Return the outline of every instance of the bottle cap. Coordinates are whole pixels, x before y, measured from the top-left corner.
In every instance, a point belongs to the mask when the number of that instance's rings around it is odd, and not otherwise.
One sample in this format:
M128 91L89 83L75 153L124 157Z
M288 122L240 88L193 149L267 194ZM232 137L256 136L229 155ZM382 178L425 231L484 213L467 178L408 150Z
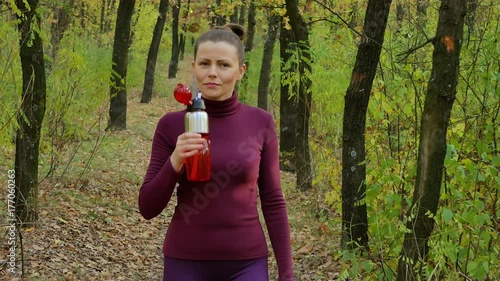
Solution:
M191 104L192 95L191 91L187 85L180 83L176 85L176 86L174 89L174 96L177 101L185 105L187 105Z
M193 99L192 100L190 105L188 105L187 110L190 111L201 110L205 110L206 107L205 106L204 101L201 96L202 95L197 95L199 96Z

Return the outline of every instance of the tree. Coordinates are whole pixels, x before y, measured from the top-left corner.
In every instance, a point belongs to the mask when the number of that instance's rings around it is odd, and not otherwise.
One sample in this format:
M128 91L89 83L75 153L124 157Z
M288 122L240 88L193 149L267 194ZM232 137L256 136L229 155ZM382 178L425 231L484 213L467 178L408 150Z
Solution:
M255 0L250 0L249 4L247 20L247 34L245 42L245 52L250 52L253 48L253 44L255 33L255 27L256 21L255 17L256 9L255 4ZM248 75L244 75L243 77L237 85L238 91L240 93L239 98L244 102L246 101L248 81ZM244 62L247 67L247 71L251 67L249 59L247 55Z
M253 49L255 32L256 19L255 18L256 9L255 0L250 0L247 18L247 36L245 48L245 52L249 52Z
M116 0L102 0L101 9L100 30L101 33L104 33L110 31L111 24L110 15L111 11L115 9L114 8Z
M297 120L297 133L295 154L296 158L295 161L297 172L296 186L302 190L306 190L312 188L312 175L311 158L309 148L309 125L311 101L312 99L309 90L312 84L310 76L312 72L311 63L311 58L308 28L299 11L297 0L286 0L286 6L287 14L290 20L290 25L295 37L297 43L300 61L298 66L300 79L298 87Z
M243 26L245 22L245 18L247 5L246 0L242 0L242 5L241 3L239 15L238 22L239 25Z
M365 138L366 116L371 91L384 40L384 36L391 4L391 0L369 0L366 11L361 41L359 45L349 87L346 92L345 99L343 122L342 151L342 235L341 247L351 249L359 247L368 250L368 224L365 198L366 194L366 161Z
M185 44L187 39L186 36L188 30L188 26L187 19L188 21L189 12L191 9L190 4L190 0L188 0L187 3L186 8L184 9L182 29L182 33L180 35L180 40L179 45L180 43L179 50L179 56L180 60L183 60L184 58L185 48Z
M161 39L166 20L168 8L168 0L160 0L159 13L156 24L154 30L152 40L149 51L147 61L143 90L141 99L141 103L149 103L151 102L154 83L155 70L158 52L161 41Z
M425 17L427 14L427 6L429 5L428 0L417 0L417 15L420 17Z
M20 56L23 81L21 106L17 116L18 128L16 134L15 173L16 188L15 193L15 212L18 222L25 226L38 220L37 206L38 196L38 178L39 150L42 122L44 118L46 107L46 82L43 43L39 33L41 23L38 0L16 0L14 9L18 10L17 16L19 21L18 28L20 35Z
M180 51L179 36L179 18L181 6L181 0L178 0L176 4L172 6L172 15L173 13L172 22L172 43L171 58L169 63L168 76L169 79L175 78L176 76L178 65Z
M222 26L224 25L226 21L225 17L217 13L221 11L221 0L216 0L215 6L212 6L213 16L211 20L211 25L212 27L217 26Z
M292 30L286 28L284 24L287 20L287 13L281 18L280 33L280 68L281 72L280 95L280 143L280 169L289 172L296 172L294 160L296 143L297 103L297 87L293 78L298 68L297 62L294 55L297 51L296 48L295 37Z
M119 4L118 9L113 47L111 85L110 90L110 108L109 112L110 118L107 130L108 129L113 131L126 129L127 97L126 79L127 75L128 53L131 36L131 20L135 4L135 0L121 0Z
M273 56L273 51L279 27L280 16L272 14L271 15L272 11L269 11L268 27L267 36L266 40L264 44L262 63L260 74L258 89L258 107L259 107L267 111L268 105L269 85L271 77L271 68Z
M404 3L398 2L396 8L396 19L398 26L398 28L401 28L401 25L403 21L405 14L405 8L403 4Z
M463 35L464 18L466 9L466 0L441 0L438 23L434 45L433 60L431 78L428 83L427 93L421 123L417 167L417 172L412 203L407 215L407 229L398 265L397 280L419 280L419 267L426 258L429 252L428 240L433 230L439 202L441 185L443 177L444 160L447 149L446 136L452 107L455 100L459 71L460 53Z
M62 40L64 33L68 28L70 24L71 20L69 13L72 9L74 4L74 0L70 0L64 4L55 4L53 10L53 19L51 23L51 31L52 57L52 61L55 61L57 56L60 41Z
M239 6L236 4L234 8L233 13L230 17L230 22L233 23L237 23L239 18Z

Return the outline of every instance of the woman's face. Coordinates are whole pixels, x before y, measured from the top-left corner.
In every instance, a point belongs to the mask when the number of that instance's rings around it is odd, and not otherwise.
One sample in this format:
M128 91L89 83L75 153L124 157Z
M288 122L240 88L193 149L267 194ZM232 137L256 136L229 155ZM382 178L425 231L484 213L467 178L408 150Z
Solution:
M217 42L207 41L202 43L198 46L197 55L192 65L196 78L198 88L201 92L203 97L207 99L220 101L231 98L236 82L241 79L246 69L245 65L240 66L236 47L224 41Z

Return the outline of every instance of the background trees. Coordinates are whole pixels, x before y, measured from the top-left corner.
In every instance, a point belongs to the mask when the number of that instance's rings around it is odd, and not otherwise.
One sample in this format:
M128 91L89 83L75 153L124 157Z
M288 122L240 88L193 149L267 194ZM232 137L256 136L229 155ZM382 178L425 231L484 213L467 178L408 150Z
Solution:
M253 41L248 41L246 82L240 84L238 90L242 101L257 106L261 71L270 70L266 108L275 116L279 125L282 168L292 172L283 174L285 190L290 204L293 244L300 280L361 279L394 280L400 270L418 264L418 274L424 279L455 280L467 277L474 280L498 279L498 208L499 174L498 142L499 88L498 10L494 0L468 4L460 53L460 69L455 73L455 59L451 60L451 52L443 62L433 57L434 49L443 51L458 45L442 36L438 27L440 0L398 1L389 12L383 42L364 39L380 25L364 24L370 18L384 19L383 15L367 13L369 1L311 1L285 2L257 0L249 1L189 1L181 1L178 36L187 37L185 59L179 58L175 79L167 79L172 47L181 45L173 42L171 17L162 29L170 34L152 39L161 5L160 1L146 1L135 11L134 40L127 47L127 70L116 82L128 82L116 89L126 90L131 114L142 114L128 122L127 131L117 132L104 131L108 125L110 72L119 1L74 1L68 6L41 0L36 11L42 20L24 41L17 29L16 18L27 19L3 1L0 5L0 76L2 80L0 87L0 167L19 169L19 183L24 179L23 173L35 173L40 187L44 218L58 222L64 213L49 213L58 197L77 205L84 198L92 198L78 219L93 226L103 215L88 210L97 198L103 199L103 210L110 208L109 195L121 191L132 197L143 171L109 171L109 161L116 159L128 167L140 167L152 130L149 126L165 111L174 110L169 103L173 86L178 82L191 82L188 69L192 56L192 39L215 23L221 24L237 19L254 31ZM39 57L16 55L36 46L38 31L45 50L57 50L57 55L45 56L46 74L46 114L42 121L31 121L29 94L24 88L39 85L42 73L24 84L24 59ZM366 208L367 228L361 232L368 250L364 256L354 251L339 249L343 230L354 230L342 223L351 220L340 215L353 206L359 209ZM443 103L449 112L449 121L427 123L429 98L437 91L454 88L453 80L439 80L434 63L443 66L447 79L457 78L455 100L451 108L451 99ZM28 156L16 157L16 132L29 133L23 126L40 129L40 142L36 172L16 159L33 160ZM157 98L147 105L138 105L150 61L147 57L154 40L158 46L154 83L150 85ZM262 59L268 31L269 15L280 15L279 48L273 48L273 60ZM427 255L411 255L410 247L422 245L409 238L418 217L429 227L423 237L428 246ZM349 150L342 147L343 137L364 139L365 155L352 164L341 159L352 157ZM363 95L347 95L358 84L351 83L353 70L361 64L370 64L370 77L366 76ZM442 169L438 166L423 174L424 147L439 149L437 164L443 159ZM343 170L353 166L367 173L351 183L342 177ZM295 178L295 170L304 167L304 145L309 144L310 170ZM441 138L426 146L428 127L441 132ZM137 148L128 149L127 139L134 133L143 137ZM425 205L422 193L439 196L439 204ZM432 187L421 184L421 175L435 172ZM356 54L368 47L380 52L365 58ZM342 184L354 195L351 202L343 201ZM310 113L308 126L297 127L297 117L304 118ZM119 219L105 211L104 223L108 225ZM357 108L351 111L341 102L345 97ZM303 192L295 187L310 180L310 188ZM416 205L425 206L430 212L416 213ZM348 113L356 122L342 126ZM135 205L118 207L133 213ZM344 130L357 131L351 137ZM30 155L35 147L26 145ZM7 209L1 202L0 213ZM459 16L447 13L457 21Z

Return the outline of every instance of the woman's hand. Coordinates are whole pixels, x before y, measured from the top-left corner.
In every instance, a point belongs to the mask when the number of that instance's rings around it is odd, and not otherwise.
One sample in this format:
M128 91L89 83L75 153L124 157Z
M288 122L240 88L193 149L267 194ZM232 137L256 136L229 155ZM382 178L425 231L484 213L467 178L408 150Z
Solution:
M206 139L202 138L201 134L195 133L186 132L178 136L175 149L170 157L171 164L175 171L179 173L182 168L185 159L190 157L196 154L208 145Z

